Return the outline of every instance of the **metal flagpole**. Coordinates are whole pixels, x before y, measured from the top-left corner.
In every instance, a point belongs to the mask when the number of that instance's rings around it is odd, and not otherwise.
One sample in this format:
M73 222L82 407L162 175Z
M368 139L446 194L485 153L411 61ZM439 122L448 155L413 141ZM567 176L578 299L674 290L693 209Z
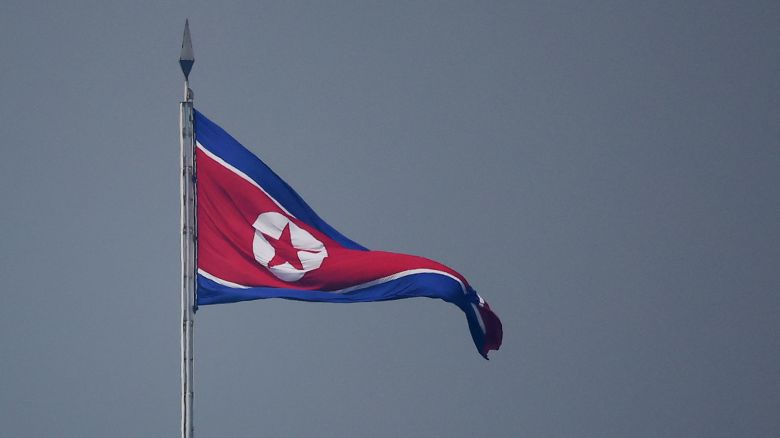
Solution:
M181 181L180 186L182 200L181 209L181 263L182 269L181 310L182 321L181 342L181 400L182 404L181 431L181 438L192 438L194 433L193 417L193 329L196 300L196 276L197 272L196 257L197 238L196 197L195 177L196 171L194 154L195 148L193 122L193 94L189 87L188 77L194 63L194 59L188 21L186 20L179 62L185 77L184 99L180 104Z

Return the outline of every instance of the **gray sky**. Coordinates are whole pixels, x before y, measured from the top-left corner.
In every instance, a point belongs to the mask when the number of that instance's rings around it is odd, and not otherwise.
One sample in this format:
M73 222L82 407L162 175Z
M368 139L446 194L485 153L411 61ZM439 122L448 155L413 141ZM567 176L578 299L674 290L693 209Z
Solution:
M780 5L776 2L255 2L40 2L5 0L0 6L0 204L0 436L137 437L177 436L179 424L179 239L177 111L183 84L177 61L184 18L190 17L196 60L191 78L197 107L260 156L337 229L368 247L432 257L462 272L501 316L505 332L504 346L486 363L474 350L463 315L456 307L428 299L353 305L312 304L272 300L201 308L196 321L196 434L200 437L290 436L347 437L776 437L780 431L780 83Z

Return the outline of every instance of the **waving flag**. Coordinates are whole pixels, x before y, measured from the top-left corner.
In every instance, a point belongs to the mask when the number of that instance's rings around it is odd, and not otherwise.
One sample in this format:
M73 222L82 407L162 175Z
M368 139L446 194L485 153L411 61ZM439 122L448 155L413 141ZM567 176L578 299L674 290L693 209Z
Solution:
M341 234L320 218L296 192L259 159L218 126L196 111L194 124L195 128L197 173L198 270L197 304L202 305L270 298L281 298L306 301L343 303L381 301L415 297L437 298L456 305L465 313L473 340L480 354L487 359L488 350L498 350L502 340L502 324L488 305L472 288L461 274L435 261L416 256L369 250Z

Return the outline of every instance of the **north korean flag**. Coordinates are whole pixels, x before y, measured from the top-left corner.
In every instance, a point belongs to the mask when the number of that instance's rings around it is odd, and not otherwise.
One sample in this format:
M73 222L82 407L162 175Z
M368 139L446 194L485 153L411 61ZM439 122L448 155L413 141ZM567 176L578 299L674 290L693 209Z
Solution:
M196 110L194 124L195 128L197 179L197 261L198 271L197 304L203 305L269 298L281 298L306 301L347 303L392 300L415 297L437 298L456 305L465 313L474 342L480 354L487 359L488 350L498 350L502 340L502 326L499 319L460 273L437 262L417 256L369 250L341 234L318 216L297 193L265 164L217 125Z

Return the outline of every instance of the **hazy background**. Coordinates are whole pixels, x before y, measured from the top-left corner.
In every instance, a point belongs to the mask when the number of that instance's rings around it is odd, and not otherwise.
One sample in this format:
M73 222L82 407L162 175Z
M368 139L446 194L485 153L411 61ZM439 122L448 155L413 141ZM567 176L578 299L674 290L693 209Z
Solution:
M440 260L464 273L502 318L505 344L487 363L474 350L463 315L456 307L428 299L353 305L309 304L276 300L203 307L196 317L196 436L201 437L778 437L780 428L780 2L659 1L525 2L289 1L203 2L42 2L2 0L0 12L0 436L176 437L179 429L179 265L178 108L183 82L177 62L185 16L190 17L196 60L191 78L197 107L270 164L334 227L370 248L408 252Z

